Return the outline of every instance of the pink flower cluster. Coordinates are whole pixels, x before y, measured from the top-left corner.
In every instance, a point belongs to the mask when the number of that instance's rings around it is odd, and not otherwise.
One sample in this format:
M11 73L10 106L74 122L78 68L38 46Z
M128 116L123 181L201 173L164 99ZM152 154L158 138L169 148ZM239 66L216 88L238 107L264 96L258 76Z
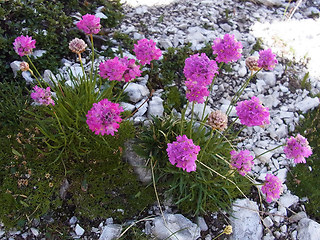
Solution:
M185 61L184 74L187 80L198 82L198 84L203 86L210 85L212 81L215 74L218 74L218 68L217 64L214 60L210 60L206 55L205 53L201 53L201 55L197 54L192 55L188 58Z
M265 180L265 182L261 189L261 190L266 196L266 201L270 203L272 201L279 198L282 191L282 184L278 177L275 176L271 174L267 174Z
M205 53L200 54L202 55L196 54L192 55L188 58L185 61L184 74L187 80L185 84L187 88L186 95L187 99L191 102L194 101L198 103L203 103L204 101L203 97L208 96L209 92L207 86L212 83L212 79L214 78L215 74L218 74L218 67L215 61L208 58Z
M119 124L122 120L119 113L123 112L123 108L118 105L120 104L110 102L108 99L104 99L97 103L94 103L93 106L88 112L86 116L87 117L87 121L86 121L88 125L90 130L91 130L97 135L101 134L102 135L106 134L114 136L114 132L118 132Z
M186 95L187 99L191 102L194 101L198 103L202 103L204 102L204 98L205 96L209 96L209 92L207 86L203 86L194 81L186 81L185 84L187 88Z
M85 32L85 34L91 35L92 34L96 34L100 31L101 27L100 23L100 19L99 17L95 17L94 15L87 14L81 17L83 18L76 24L79 29Z
M128 59L127 57L120 59L117 57L113 58L115 59L110 59L106 61L100 63L99 68L100 69L99 74L103 79L107 78L111 81L115 80L116 81L120 81L123 79L127 82L131 81L137 77L141 76L141 71L139 66L135 64L135 60L133 59Z
M250 151L246 150L242 150L238 152L237 152L233 150L233 151L230 152L231 156L231 166L237 169L240 175L244 176L244 175L250 171L251 171L252 165L254 164L253 160L254 158L251 154L250 156Z
M236 111L242 125L243 124L249 126L260 126L271 123L269 121L269 119L270 115L269 110L267 107L262 106L262 105L257 97L253 96L251 100L247 100L239 102L236 107Z
M258 67L267 70L273 70L275 66L278 62L276 58L275 57L276 55L272 53L272 50L270 49L266 49L268 50L263 50L259 51L259 58L257 62L258 63Z
M47 87L46 89L38 87L39 86L34 86L34 92L31 93L31 98L37 103L41 105L49 106L48 105L50 104L55 105L55 104L52 98L51 99L52 93L51 95L50 87Z
M242 46L241 42L239 42L234 39L234 35L225 34L223 38L224 39L217 38L214 42L212 47L213 51L213 54L217 54L216 61L219 62L229 63L230 62L235 61L241 58Z
M32 37L26 36L20 35L22 36L17 37L14 42L13 45L14 45L14 49L18 55L22 57L22 56L31 54L33 49L35 48L35 46L36 40L33 40Z
M152 40L142 39L137 42L139 44L134 44L134 48L133 50L138 60L140 60L141 65L148 64L153 60L158 60L162 55L162 53L160 49L156 48L156 43Z
M196 171L196 164L195 162L197 158L197 156L200 150L200 146L194 145L192 139L188 139L186 135L182 135L184 136L177 136L177 141L176 141L172 143L168 143L167 146L168 146L166 150L171 164L183 169L187 171L187 172Z
M287 138L287 143L285 147L284 148L284 152L287 158L291 159L292 158L293 158L295 163L306 163L306 162L305 158L310 157L308 156L312 155L312 150L306 138L305 138L299 134L298 133L296 137L293 137Z

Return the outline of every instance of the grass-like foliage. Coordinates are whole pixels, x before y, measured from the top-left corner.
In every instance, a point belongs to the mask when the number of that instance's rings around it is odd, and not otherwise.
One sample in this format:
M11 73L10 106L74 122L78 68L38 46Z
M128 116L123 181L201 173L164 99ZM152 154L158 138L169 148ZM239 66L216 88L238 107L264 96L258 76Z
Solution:
M320 171L320 164L319 160L320 152L320 109L319 107L314 110L310 112L305 115L305 120L302 121L301 125L298 129L301 133L302 131L307 138L313 150L313 154L310 158L305 165L299 165L292 169L288 175L288 187L297 195L302 198L307 197L308 199L305 205L308 213L319 221L320 219L320 177L319 179Z

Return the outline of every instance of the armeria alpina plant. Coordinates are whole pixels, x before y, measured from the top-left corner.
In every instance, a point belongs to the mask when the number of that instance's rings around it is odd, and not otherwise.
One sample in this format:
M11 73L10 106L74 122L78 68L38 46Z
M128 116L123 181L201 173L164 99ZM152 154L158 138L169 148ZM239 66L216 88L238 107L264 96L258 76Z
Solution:
M213 43L212 49L216 57L212 61L204 53L191 55L185 61L184 72L185 80L184 84L186 88L185 95L187 103L183 108L180 116L172 113L161 118L153 118L154 122L151 127L146 127L139 137L137 152L151 160L151 167L154 168L155 178L182 210L196 214L210 210L216 210L220 208L227 209L234 198L240 195L245 196L251 185L257 183L250 173L256 157L247 149L236 149L235 144L238 140L238 135L241 131L235 131L233 127L238 119L244 127L263 126L270 123L270 116L269 109L263 106L259 99L255 95L249 100L238 101L252 78L261 70L273 70L277 61L271 49L259 51L259 58L251 57L245 62L252 73L235 94L225 114L220 111L206 113L209 95L212 91L215 78L221 75L223 65L241 59L242 44L234 39L233 35L226 34L223 38L217 38ZM288 138L284 151L289 158L294 158L296 162L303 162L305 157L310 156L311 150L306 140L297 135L297 139ZM277 177L269 174L261 189L268 203L278 199L282 190L282 183ZM233 107L238 115L228 124L228 117ZM195 103L202 104L203 110L195 114ZM281 145L269 151L274 150L285 145Z

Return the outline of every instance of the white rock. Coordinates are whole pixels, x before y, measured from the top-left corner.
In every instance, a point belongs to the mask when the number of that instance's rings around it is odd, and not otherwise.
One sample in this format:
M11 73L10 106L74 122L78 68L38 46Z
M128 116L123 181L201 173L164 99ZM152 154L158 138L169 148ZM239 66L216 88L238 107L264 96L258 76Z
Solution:
M139 14L140 15L148 12L148 7L146 6L140 6L136 8L136 14Z
M289 222L292 223L297 222L304 218L307 218L307 214L304 212L302 211L298 213L293 215L289 218Z
M141 101L135 104L135 108L139 109L138 110L134 115L134 117L141 117L147 112L148 108L148 103L144 101L146 100L144 99L141 100Z
M161 39L160 38L159 43L166 51L169 47L173 47L173 46L172 42L168 39L167 38L165 39Z
M286 193L286 194L281 196L279 200L280 204L285 207L288 208L293 205L299 202L299 197L296 196L291 194L292 193Z
M84 234L85 230L78 224L76 224L75 231L76 235L78 236L82 236Z
M276 133L278 139L281 139L287 136L288 134L288 130L286 125L282 124L276 131L275 133Z
M33 228L30 228L30 229L32 233L35 237L39 236L39 230L35 228L31 227Z
M194 116L198 117L198 119L202 118L204 108L205 106L204 116L206 116L208 115L213 111L207 104L206 108L204 103L200 104L201 103L195 103L194 106ZM191 116L192 104L189 104L188 109L186 111L186 116L192 117Z
M237 199L234 203L232 207L233 212L231 218L230 216L230 221L233 228L233 232L230 236L230 240L238 240L242 239L251 240L258 240L262 239L263 233L262 231L263 229L260 219L260 217L258 213L259 209L256 203L247 199ZM236 207L240 205L242 207Z
M26 81L27 84L34 82L34 79L32 77L30 72L28 71L24 71L23 73L22 71L22 76Z
M273 235L268 232L263 238L263 240L274 240L275 238Z
M241 66L238 71L238 73L240 77L244 77L247 73L247 70L245 66Z
M220 27L221 28L226 32L229 33L231 30L231 26L229 24L225 23L223 24L221 24Z
M57 82L57 78L55 76L51 71L52 70L48 70L48 69L44 71L43 77L44 81L48 83L49 85L53 86L52 80L54 82Z
M164 214L165 219L164 223L163 216L157 217L152 221L154 225L152 229L152 234L156 236L159 239L177 240L175 239L184 240L195 240L199 238L200 236L200 228L182 215L180 214ZM165 224L166 221L167 224ZM174 234L171 233L176 233Z
M279 169L277 172L277 176L282 183L284 183L286 181L287 169L285 168L281 168L283 169Z
M319 240L320 232L320 224L312 220L307 218L304 218L299 221L298 228L297 227L298 234L297 236L298 240Z
M47 51L45 50L36 50L31 54L34 58L38 58L43 56Z
M121 102L120 105L123 109L124 111L128 111L132 112L135 108L135 105L128 103L125 102Z
M136 103L142 99L143 97L148 96L149 92L150 93L148 88L144 85L142 85L135 83L129 83L128 87L124 90L128 95L131 101L135 103Z
M287 227L288 226L284 225L280 227L281 232L286 233L287 231Z
M196 221L198 225L199 226L201 231L206 231L208 230L208 226L205 221L203 217L197 217Z
M20 65L21 61L13 61L15 62L11 62L10 65L10 66L13 72L15 78L17 76L17 72L20 71Z
M298 110L302 111L302 113L306 113L309 110L313 108L318 106L320 102L318 97L312 98L308 96L305 99L300 102L296 103L296 105L295 105Z
M120 236L122 227L120 226L122 225L115 224L111 224L104 227L102 232L99 238L99 240L111 240L115 239Z
M275 86L276 82L276 76L274 72L259 72L257 75L258 79L264 80L264 81L267 85L271 87Z
M272 152L270 152L263 154L264 152L268 151L268 150L260 148L256 148L258 147L254 148L253 149L253 150L256 156L259 156L257 155L264 154L261 156L257 158L261 161L261 162L266 163L270 162L272 157L274 153Z
M72 216L74 217L71 217L69 221L69 225L74 225L78 220L76 216Z
M95 14L95 17L97 17L101 19L108 19L108 17L104 14L101 12L99 12Z
M0 230L0 237L2 237L5 233L5 231Z
M163 101L160 97L154 96L150 102L149 103L148 113L147 114L148 118L152 118L150 117L155 116L162 117L164 112Z
M284 3L283 2L282 0L258 0L256 1L267 6L271 6L269 7L276 6L280 6Z
M266 228L269 228L273 226L273 222L271 218L269 217L271 216L267 216L267 217L263 219L263 223Z

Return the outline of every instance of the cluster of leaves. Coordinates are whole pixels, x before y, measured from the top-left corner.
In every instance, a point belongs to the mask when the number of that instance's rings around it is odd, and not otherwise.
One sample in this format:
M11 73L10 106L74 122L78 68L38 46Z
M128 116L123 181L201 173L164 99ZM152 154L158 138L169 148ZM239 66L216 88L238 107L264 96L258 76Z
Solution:
M12 43L16 37L22 34L31 36L37 40L37 49L44 49L48 52L42 57L33 60L40 72L46 69L54 71L60 66L60 62L63 57L71 57L70 52L68 49L68 44L74 37L78 37L79 31L73 23L74 19L70 16L78 11L83 15L89 13L93 13L98 7L103 6L102 12L109 18L101 20L101 24L107 28L115 27L122 18L122 8L119 0L107 1L100 0L96 1L91 1L83 0L79 1L73 0L32 0L20 1L14 0L1 3L0 8L0 49L1 53L0 58L0 80L12 81L13 77L12 71L10 67L10 63L18 59L18 55L14 52Z
M201 152L197 157L204 163L222 175L228 177L234 184L215 174L200 164L197 164L197 170L193 172L186 172L172 165L168 160L166 149L167 149L167 143L171 143L176 140L177 133L180 132L181 121L171 114L160 118L154 118L154 124L148 128L144 128L140 133L136 148L136 152L143 157L152 159L158 186L161 193L169 194L182 212L195 215L201 213L205 213L208 211L216 211L220 209L229 209L233 200L241 194L236 186L240 187L244 193L248 193L251 185L249 181L235 172L229 169L229 163L221 161L221 157L226 159L232 149L229 143L216 131L210 140L210 130L207 128L202 128L196 125L190 126L190 122L184 124L184 129L189 129L195 144L206 150ZM235 133L230 133L226 138L230 137Z
M303 132L305 137L307 138L313 150L313 154L307 160L306 164L299 164L294 168L290 172L287 183L288 187L297 195L301 198L305 197L309 198L305 205L308 213L314 217L319 221L320 219L320 164L319 160L320 152L320 109L319 107L314 110L310 112L305 115L305 119L297 130L299 132Z

